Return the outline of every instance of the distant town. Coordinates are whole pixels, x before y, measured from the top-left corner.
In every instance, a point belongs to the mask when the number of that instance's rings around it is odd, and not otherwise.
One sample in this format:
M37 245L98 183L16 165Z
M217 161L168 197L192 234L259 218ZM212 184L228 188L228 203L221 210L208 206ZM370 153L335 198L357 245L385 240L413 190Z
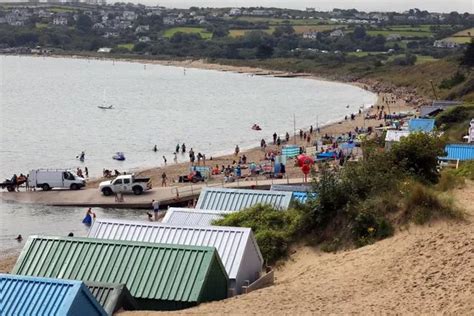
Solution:
M93 0L64 2L50 0L46 2L33 1L25 3L0 3L0 50L4 53L45 53L70 51L184 57L228 58L237 59L280 57L305 57L317 54L352 54L359 57L371 53L395 54L412 50L416 54L438 58L450 53L445 50L455 50L471 41L474 22L474 15L467 13L435 13L414 9L402 13L390 12L366 12L335 9L329 12L319 12L310 7L303 11L271 8L209 8L169 9L164 7L125 3L106 4L104 0ZM181 43L187 43L183 50Z

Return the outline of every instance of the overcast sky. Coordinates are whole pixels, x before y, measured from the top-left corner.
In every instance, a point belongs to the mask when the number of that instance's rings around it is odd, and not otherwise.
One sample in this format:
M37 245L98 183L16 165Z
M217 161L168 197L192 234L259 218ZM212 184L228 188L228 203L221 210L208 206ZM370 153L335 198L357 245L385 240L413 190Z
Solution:
M149 5L160 5L168 7L183 8L189 8L190 6L207 7L243 7L258 6L288 8L303 9L307 7L313 7L320 10L327 11L336 8L354 8L366 11L403 11L414 8L436 12L449 12L453 11L473 13L474 0L131 0L131 2L137 2ZM107 0L111 3L115 0Z

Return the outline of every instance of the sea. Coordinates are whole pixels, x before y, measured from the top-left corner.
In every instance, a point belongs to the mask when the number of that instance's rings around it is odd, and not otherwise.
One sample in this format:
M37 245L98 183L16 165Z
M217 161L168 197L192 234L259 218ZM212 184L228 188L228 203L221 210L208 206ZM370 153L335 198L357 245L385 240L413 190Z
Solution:
M185 143L187 148L205 154L207 158L232 152L237 144L243 149L258 146L262 138L269 139L274 132L293 134L295 128L318 126L333 122L375 103L377 95L348 84L300 78L281 78L122 61L64 58L17 56L0 56L0 180L10 178L13 174L25 173L38 168L88 168L90 177L101 175L104 168L122 171L135 171L141 168L155 168L163 165L165 156L169 163L173 161L173 153L177 144ZM84 233L81 221L86 210L77 208L63 208L16 204L1 202L0 207L0 252L19 249L21 244L12 239L18 235ZM98 215L121 218L145 218L144 211L128 210L98 210ZM119 161L111 159L116 152L123 152L127 160ZM76 156L85 151L85 161L81 162ZM251 130L252 124L258 124L263 131ZM187 156L178 154L178 161L185 161ZM114 107L110 110L99 109L101 105ZM152 151L156 144L158 152Z

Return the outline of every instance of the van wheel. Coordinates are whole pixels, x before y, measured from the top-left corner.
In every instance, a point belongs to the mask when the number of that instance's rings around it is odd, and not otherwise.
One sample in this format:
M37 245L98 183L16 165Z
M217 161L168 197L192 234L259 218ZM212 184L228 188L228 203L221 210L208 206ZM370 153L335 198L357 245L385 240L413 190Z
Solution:
M79 186L77 184L73 183L72 185L71 183L70 189L73 190L78 190L79 188Z
M138 186L134 186L136 187L133 187L133 193L136 195L140 195L144 192L143 191L142 187Z
M46 183L44 184L42 184L41 187L43 191L49 191L51 189L49 185Z
M104 188L103 187L102 192L104 196L108 196L112 195L113 192L112 191L110 188Z

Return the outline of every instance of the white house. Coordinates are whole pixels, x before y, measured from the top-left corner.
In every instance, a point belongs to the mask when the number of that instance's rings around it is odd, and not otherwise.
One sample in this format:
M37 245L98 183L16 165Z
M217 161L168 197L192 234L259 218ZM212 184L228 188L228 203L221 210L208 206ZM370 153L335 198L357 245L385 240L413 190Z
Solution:
M434 47L439 48L450 48L448 49L456 48L460 45L459 44L451 41L445 40L436 40L433 45Z
M305 39L309 39L313 40L317 39L317 36L319 32L315 31L307 31L309 32L304 32L303 34L303 38Z
M103 47L101 48L100 48L96 51L99 53L110 53L112 49L113 48Z
M150 38L147 36L143 36L139 38L139 42L145 43L150 41Z
M231 10L230 8L229 15L232 16L238 16L242 15L242 10L238 8L232 8Z
M338 29L333 31L332 31L329 36L334 38L338 38L344 36L344 32L342 30Z

